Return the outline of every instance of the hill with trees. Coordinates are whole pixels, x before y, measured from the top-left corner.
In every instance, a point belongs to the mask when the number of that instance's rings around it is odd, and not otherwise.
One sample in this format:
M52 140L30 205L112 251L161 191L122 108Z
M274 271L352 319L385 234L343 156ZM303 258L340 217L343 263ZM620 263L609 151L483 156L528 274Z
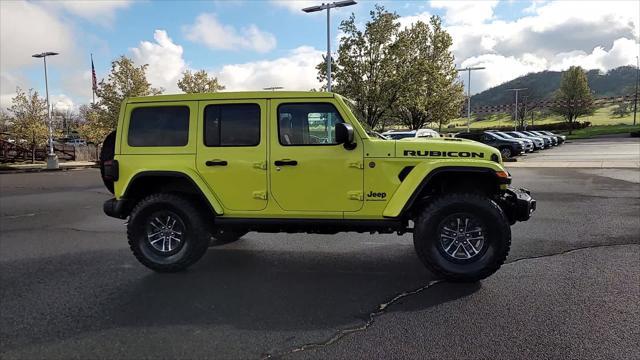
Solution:
M514 100L514 96L512 91L507 90L511 88L528 88L527 90L520 93L520 96L527 96L529 101L533 101L553 98L554 94L559 88L563 72L557 71L542 71L544 72L532 73L517 78L472 96L472 107L481 106L511 104ZM589 70L586 74L589 86L592 91L594 97L603 97L627 95L633 93L634 82L636 78L635 67L631 66L623 66L611 70L606 73L602 73L598 70Z

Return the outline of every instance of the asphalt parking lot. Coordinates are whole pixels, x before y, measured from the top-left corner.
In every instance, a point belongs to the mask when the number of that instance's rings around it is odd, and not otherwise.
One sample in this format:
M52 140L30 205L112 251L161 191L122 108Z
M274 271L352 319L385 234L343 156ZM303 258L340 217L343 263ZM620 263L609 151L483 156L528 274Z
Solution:
M103 189L96 169L73 171L0 175L0 358L24 358L210 358L223 359L283 357L288 358L425 358L452 359L475 358L636 358L640 352L640 186L639 169L524 168L510 168L515 185L529 188L538 200L538 210L530 221L513 226L513 246L507 263L493 276L477 284L438 283L420 263L413 252L411 236L355 234L325 235L251 233L237 243L211 248L202 260L185 273L158 275L139 265L127 248L123 222L102 215L101 205L110 195Z

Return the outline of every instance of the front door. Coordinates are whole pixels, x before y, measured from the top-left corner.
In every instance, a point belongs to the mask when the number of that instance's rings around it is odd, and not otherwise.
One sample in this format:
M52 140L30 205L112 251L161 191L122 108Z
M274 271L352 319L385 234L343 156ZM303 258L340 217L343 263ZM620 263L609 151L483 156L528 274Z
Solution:
M270 165L271 191L276 202L284 210L304 213L304 211L331 212L356 211L363 206L363 145L357 134L355 134L356 148L348 151L342 144L336 144L334 124L344 121L336 105L329 100L320 101L296 100L284 100L272 99L270 108L271 128Z
M265 100L246 101L201 101L199 107L200 120L198 130L197 169L220 201L225 209L242 211L261 210L267 206L267 165L266 161L267 149L267 133L266 129L267 109Z

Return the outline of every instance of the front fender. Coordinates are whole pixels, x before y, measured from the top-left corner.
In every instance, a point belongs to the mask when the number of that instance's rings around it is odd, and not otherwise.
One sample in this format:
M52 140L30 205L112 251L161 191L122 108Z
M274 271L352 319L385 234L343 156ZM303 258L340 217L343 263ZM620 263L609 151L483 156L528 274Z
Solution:
M472 161L447 159L424 162L417 165L408 175L400 185L389 201L383 212L383 217L398 217L412 203L423 188L433 176L444 171L466 171L475 172L479 171L496 172L505 171L503 167L499 164L491 161L482 161L478 160Z

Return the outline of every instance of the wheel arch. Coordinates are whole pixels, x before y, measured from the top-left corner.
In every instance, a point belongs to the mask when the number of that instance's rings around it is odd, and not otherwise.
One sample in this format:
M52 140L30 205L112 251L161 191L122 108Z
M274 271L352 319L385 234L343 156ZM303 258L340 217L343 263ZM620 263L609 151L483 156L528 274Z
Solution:
M500 164L489 162L484 162L480 164L468 164L460 165L447 163L443 164L430 164L426 165L420 164L413 169L394 194L383 212L383 217L406 217L410 215L415 205L422 199L429 196L433 192L443 191L445 188L452 189L473 184L473 187L485 192L493 192L498 193L503 185L509 184L511 180L510 176L501 178L496 173L505 171Z
M139 200L153 193L162 192L167 192L183 194L190 196L197 200L203 207L210 210L213 215L222 215L224 211L219 201L200 178L180 171L158 170L148 170L139 172L132 176L122 189L122 199L126 199L129 209L132 209Z

